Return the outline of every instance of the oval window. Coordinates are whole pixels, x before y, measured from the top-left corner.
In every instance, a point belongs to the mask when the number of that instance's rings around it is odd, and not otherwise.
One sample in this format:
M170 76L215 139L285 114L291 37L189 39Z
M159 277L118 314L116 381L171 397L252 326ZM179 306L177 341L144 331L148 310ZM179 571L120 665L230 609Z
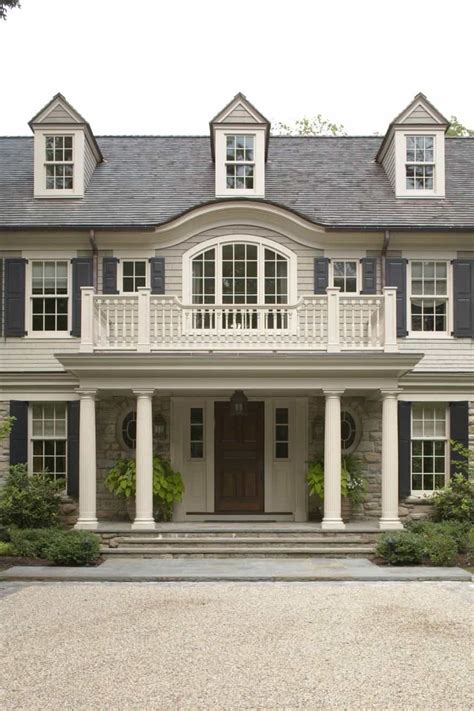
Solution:
M355 419L352 414L344 410L341 414L341 447L343 451L348 451L354 446L358 432Z
M122 422L121 432L123 441L126 446L127 447L132 450L136 450L136 412L132 411L127 414L124 418Z

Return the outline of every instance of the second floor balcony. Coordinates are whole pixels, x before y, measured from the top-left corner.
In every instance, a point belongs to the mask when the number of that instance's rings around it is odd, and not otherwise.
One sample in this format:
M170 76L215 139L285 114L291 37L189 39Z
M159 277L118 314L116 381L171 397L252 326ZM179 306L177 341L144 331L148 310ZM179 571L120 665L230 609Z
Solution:
M136 294L114 295L99 295L90 287L82 287L81 292L81 312L82 330L80 350L85 353L100 351L139 352L208 351L308 351L335 353L342 351L397 351L396 322L396 287L385 287L380 295L364 295L340 293L339 288L328 288L325 295L302 296L295 304L247 305L184 304L175 296L152 295L149 288L140 288Z

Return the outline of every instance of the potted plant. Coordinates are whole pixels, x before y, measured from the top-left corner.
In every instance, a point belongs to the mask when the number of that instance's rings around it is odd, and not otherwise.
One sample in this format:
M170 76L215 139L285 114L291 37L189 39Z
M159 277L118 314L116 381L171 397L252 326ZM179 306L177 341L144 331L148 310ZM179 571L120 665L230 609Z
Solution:
M155 520L162 521L167 521L171 520L174 504L182 500L184 489L182 478L180 473L173 470L170 464L166 459L156 456L153 460L153 508ZM115 495L126 499L127 511L131 521L134 517L135 507L134 502L136 490L136 463L134 459L119 459L107 472L105 480L106 487Z
M366 490L366 481L363 475L360 463L357 457L351 454L342 455L341 464L341 514L344 520L349 520L352 510L359 507L365 498ZM324 457L321 455L309 461L306 479L308 484L309 494L317 500L318 507L322 514L324 498Z

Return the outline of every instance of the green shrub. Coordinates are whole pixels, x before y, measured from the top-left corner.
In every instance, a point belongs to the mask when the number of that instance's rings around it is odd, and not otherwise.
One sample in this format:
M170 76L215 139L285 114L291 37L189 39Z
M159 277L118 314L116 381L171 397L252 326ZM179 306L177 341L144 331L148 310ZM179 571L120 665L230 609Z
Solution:
M53 537L63 532L59 528L48 529L44 528L38 529L13 529L10 530L11 545L15 555L25 557L40 558L47 559L47 549Z
M447 486L435 492L433 499L433 519L439 521L458 521L470 523L474 523L474 481L467 479L461 475L456 475L450 481Z
M451 536L440 532L436 534L426 537L423 542L423 550L424 554L429 560L429 562L436 566L446 566L451 565L455 562L458 550L456 542Z
M458 553L466 553L468 546L468 542L469 532L471 528L470 524L456 521L444 521L440 522L426 521L411 521L406 524L406 529L418 535L424 539L431 538L431 537L441 535L449 537L455 541L456 547Z
M29 475L25 464L10 466L6 482L0 494L0 524L8 526L15 526L19 528L46 528L57 525L60 520L60 502L61 492L64 487L64 482L56 481L46 472Z
M14 555L14 553L11 544L7 542L1 541L0 542L0 556L9 556Z
M420 537L410 531L396 531L392 533L386 533L381 536L376 547L376 555L380 557L391 565L415 565L421 562L423 555L423 546Z
M47 559L58 565L71 566L78 566L91 564L97 561L100 556L100 542L98 536L90 532L73 530L57 532L51 538L45 549Z

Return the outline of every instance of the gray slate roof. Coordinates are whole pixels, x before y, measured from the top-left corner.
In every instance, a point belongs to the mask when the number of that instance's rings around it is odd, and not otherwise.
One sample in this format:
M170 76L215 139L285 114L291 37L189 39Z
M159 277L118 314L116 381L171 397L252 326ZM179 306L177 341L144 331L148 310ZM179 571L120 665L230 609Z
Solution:
M211 160L209 137L104 136L97 139L106 162L97 166L83 199L33 199L33 139L29 137L0 137L0 228L69 227L142 227L162 224L197 206L217 201L214 195L214 166ZM447 194L446 199L396 199L383 167L374 161L382 137L271 137L266 172L266 201L294 211L314 223L335 228L393 228L474 229L474 138L447 138L446 143L446 172Z

